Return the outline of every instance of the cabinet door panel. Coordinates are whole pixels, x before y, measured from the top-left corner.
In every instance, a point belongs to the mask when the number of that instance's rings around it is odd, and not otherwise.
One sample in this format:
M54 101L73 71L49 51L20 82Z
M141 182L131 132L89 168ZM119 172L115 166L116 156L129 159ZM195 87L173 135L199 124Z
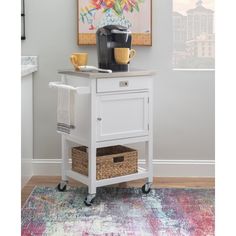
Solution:
M133 93L128 94L124 94L110 95L98 96L97 105L98 109L97 134L97 140L102 141L111 139L132 137L146 135L148 134L148 93Z

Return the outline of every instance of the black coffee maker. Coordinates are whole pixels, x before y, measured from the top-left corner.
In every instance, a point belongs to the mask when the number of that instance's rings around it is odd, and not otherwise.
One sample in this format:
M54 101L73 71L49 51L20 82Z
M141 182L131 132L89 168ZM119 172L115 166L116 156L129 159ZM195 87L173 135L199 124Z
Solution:
M114 48L130 48L131 50L131 42L132 40L131 31L129 30L125 27L118 25L108 25L98 29L96 33L96 39L98 58L98 67L104 69L109 69L113 71L114 72L124 71L128 71L129 64L128 66L128 64L122 65L124 64L117 64L114 57Z

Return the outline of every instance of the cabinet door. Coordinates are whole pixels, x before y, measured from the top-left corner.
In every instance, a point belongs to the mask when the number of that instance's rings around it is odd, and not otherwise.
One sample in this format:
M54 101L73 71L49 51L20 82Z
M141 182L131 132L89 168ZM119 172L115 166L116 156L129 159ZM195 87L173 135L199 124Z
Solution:
M148 135L148 92L142 93L134 93L107 95L102 95L97 97L97 140L100 141L122 138L134 137L139 136Z

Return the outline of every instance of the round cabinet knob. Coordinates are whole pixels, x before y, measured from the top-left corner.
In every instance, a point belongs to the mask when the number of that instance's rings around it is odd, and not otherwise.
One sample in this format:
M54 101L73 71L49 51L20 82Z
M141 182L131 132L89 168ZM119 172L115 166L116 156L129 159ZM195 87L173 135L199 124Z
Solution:
M100 117L98 117L97 120L100 121L103 119Z

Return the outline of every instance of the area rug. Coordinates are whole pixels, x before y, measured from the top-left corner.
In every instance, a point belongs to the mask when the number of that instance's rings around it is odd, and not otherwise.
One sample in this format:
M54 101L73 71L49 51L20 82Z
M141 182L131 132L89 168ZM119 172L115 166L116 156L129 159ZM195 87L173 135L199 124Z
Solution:
M141 190L137 188L122 189L118 188L98 188L96 199L91 207L86 207L83 202L87 192L87 188L70 188L65 192L59 192L56 188L50 187L36 187L22 209L22 236L99 236L181 236L214 236L214 189L184 189L164 188L152 189L149 194L143 194Z

